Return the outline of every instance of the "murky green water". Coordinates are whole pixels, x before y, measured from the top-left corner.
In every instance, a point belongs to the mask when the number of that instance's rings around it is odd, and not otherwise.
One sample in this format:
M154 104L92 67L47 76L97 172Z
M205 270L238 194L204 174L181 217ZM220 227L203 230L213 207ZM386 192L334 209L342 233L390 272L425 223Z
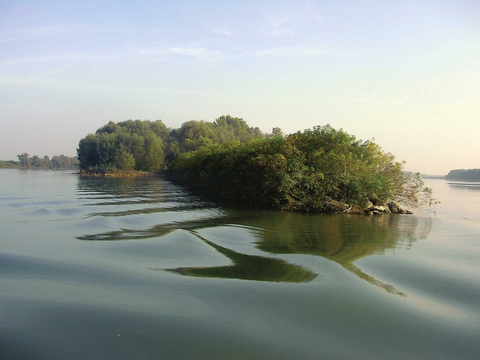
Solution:
M193 196L180 187L158 179L83 179L68 172L1 170L0 178L0 359L374 359L478 359L480 349L480 186L451 185L441 179L428 182L442 202L435 213L383 216L313 215L268 211L251 211L222 208Z

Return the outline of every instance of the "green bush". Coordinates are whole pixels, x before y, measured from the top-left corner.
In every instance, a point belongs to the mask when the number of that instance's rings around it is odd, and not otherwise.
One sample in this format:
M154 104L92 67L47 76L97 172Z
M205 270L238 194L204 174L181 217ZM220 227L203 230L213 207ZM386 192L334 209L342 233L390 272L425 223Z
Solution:
M417 177L406 176L402 170L402 164L395 161L393 155L383 152L379 146L370 141L361 141L341 130L336 130L328 125L282 137L271 137L264 139L257 139L243 143L233 143L202 148L196 151L182 154L172 163L169 172L171 178L187 186L205 191L221 199L238 201L259 206L265 206L288 210L315 211L327 211L325 204L332 200L363 208L370 202L378 206L397 199L417 205L429 193Z

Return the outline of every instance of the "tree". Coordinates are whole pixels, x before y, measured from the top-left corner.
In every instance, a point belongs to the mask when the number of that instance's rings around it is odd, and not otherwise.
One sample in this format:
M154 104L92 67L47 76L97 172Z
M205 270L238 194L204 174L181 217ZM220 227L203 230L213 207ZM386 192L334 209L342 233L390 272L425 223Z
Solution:
M250 139L250 135L248 131L249 127L245 121L240 118L232 117L229 115L225 115L227 116L222 116L216 119L214 123L215 124L215 128L220 139L220 142L224 143L230 141L239 141L241 142Z
M133 155L122 145L123 146L120 146L117 152L115 162L116 168L117 168L121 170L133 170L135 167L135 160Z
M63 163L62 158L56 155L54 156L53 156L51 161L52 163L52 168L55 169L59 169L63 168Z
M283 139L284 135L284 134L280 127L274 127L272 130L272 136L275 137L282 137Z
M98 153L98 164L100 169L108 171L115 171L115 159L117 150L116 137L117 137L116 133L101 133L98 137L98 145L97 149Z
M165 125L161 120L157 120L151 123L151 128L154 133L164 142L166 141L169 135L169 131Z
M42 168L44 167L42 159L36 155L35 155L32 157L31 166L37 168Z
M178 134L179 147L181 152L187 152L196 150L202 147L206 147L218 143L218 138L214 130L213 123L208 123L204 121L192 121L194 120L183 123L177 134Z
M254 138L258 138L263 137L263 135L258 127L256 128L249 127L247 123L241 118L233 117L229 115L225 115L218 118L214 121L215 129L218 138L220 143L226 143L232 141L244 142L250 140Z
M165 161L165 158L163 148L163 144L162 139L153 134L151 134L145 138L145 149L144 162L145 170L154 171L158 171L162 169Z
M102 127L98 129L97 128L96 134L109 133L113 133L117 131L118 129L118 125L112 121L111 121Z
M43 159L43 163L45 168L51 169L52 167L52 163L48 155L45 155Z
M80 164L80 169L85 170L91 170L98 169L99 164L100 160L99 153L99 139L97 135L89 134L84 138L80 140L78 149L77 150L77 154ZM54 169L56 166L56 161L55 157L51 159L54 164Z
M31 161L31 160L28 153L22 153L21 155L17 155L18 159L19 159L20 163L21 166L26 168L30 167Z
M125 170L135 170L158 171L163 167L164 161L164 146L161 136L167 136L168 132L165 126L160 120L154 122L148 121L132 120L129 120L115 124L111 122L98 129L95 134L90 134L79 142L79 146L77 152L80 163L80 168L84 170L108 172L114 171L118 169Z

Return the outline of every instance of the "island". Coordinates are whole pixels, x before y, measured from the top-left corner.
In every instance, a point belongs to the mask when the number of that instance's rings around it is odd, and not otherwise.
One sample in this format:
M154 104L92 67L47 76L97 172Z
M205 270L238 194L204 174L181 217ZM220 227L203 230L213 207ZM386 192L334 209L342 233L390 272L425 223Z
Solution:
M270 134L262 133L259 128L250 127L243 119L227 115L217 118L214 122L200 121L188 121L176 129L168 129L161 120L154 121L130 120L117 123L110 122L79 141L77 152L82 176L132 176L162 173L175 182L225 203L294 211L348 213L411 213L399 206L415 207L434 202L431 189L425 187L420 175L404 172L402 163L396 161L393 155L385 152L372 141L357 140L354 136L326 125L287 135L276 126Z
M445 179L449 180L468 181L480 181L480 169L458 169L454 170L451 170L445 177Z

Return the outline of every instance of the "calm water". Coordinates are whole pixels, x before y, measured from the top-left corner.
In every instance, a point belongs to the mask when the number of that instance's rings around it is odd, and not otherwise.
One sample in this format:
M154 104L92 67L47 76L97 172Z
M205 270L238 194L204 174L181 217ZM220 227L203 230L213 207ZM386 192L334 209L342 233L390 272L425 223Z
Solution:
M83 179L68 172L0 170L0 359L392 359L479 359L480 348L480 186L451 184L443 180L428 180L441 202L435 212L422 212L414 216L400 215L384 216L312 215L267 211L250 211L221 208L191 195L180 187L159 179Z

